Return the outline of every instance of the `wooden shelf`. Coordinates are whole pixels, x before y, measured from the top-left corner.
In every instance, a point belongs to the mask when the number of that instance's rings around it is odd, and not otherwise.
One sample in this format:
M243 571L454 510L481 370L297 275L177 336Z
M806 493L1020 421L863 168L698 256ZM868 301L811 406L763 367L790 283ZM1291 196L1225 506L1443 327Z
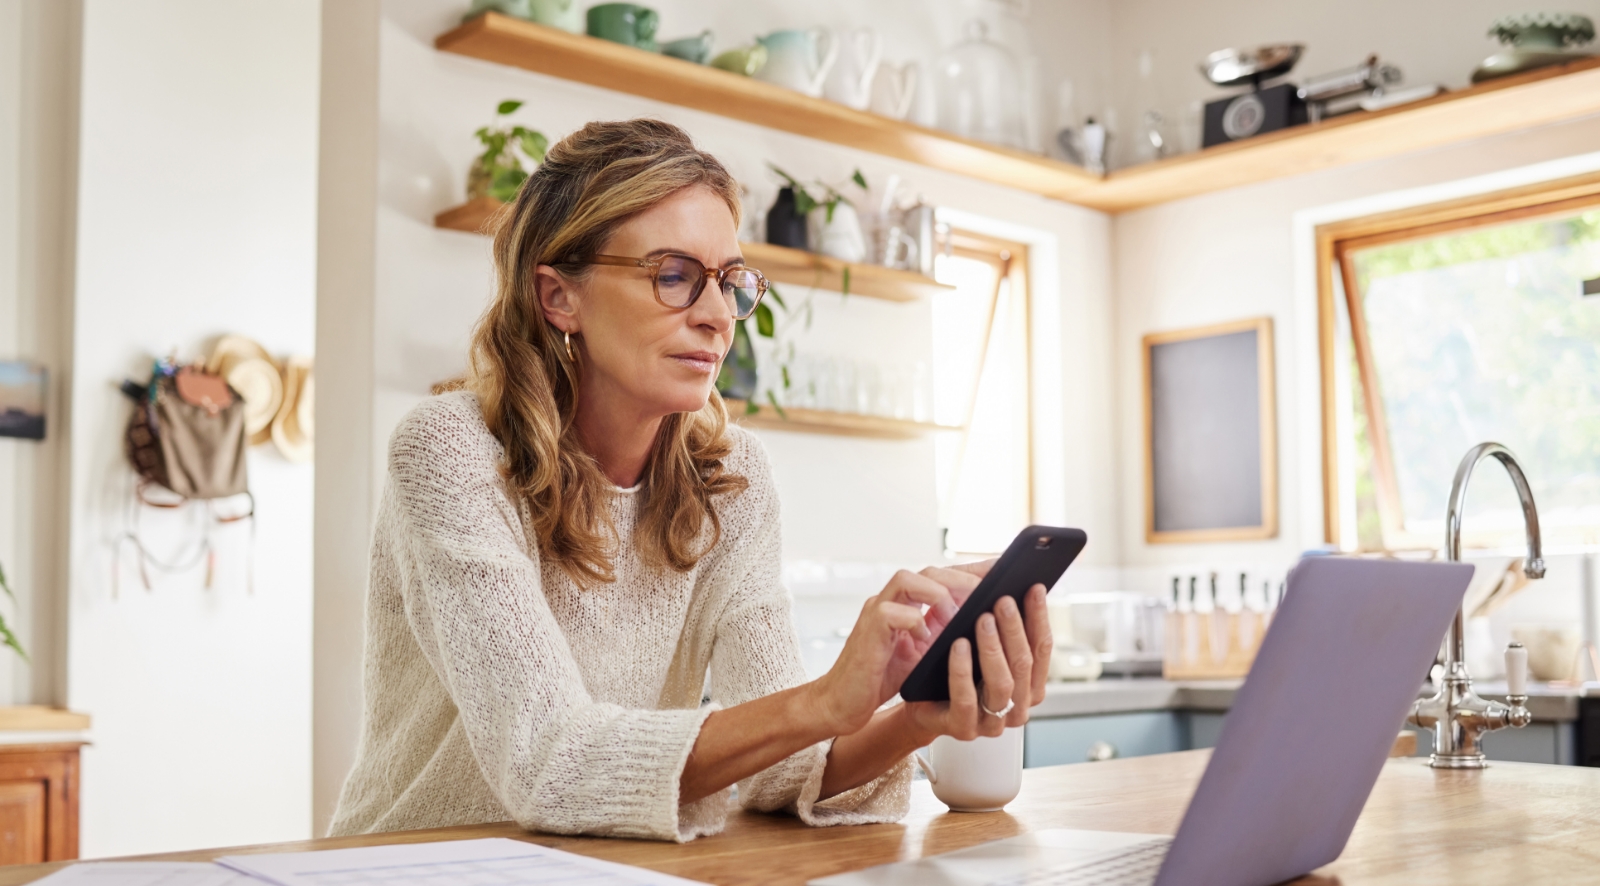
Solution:
M89 729L91 721L89 715L78 713L63 709L36 705L0 707L0 731L55 732L83 731Z
M1374 112L1358 112L1111 173L1103 179L1071 164L1013 149L983 143L865 112L724 71L488 12L436 38L440 50L692 108L859 149L1113 213L1253 183L1398 155L1600 113L1600 59L1586 59L1495 80L1418 102Z
M435 217L435 226L470 233L488 235L491 218L505 205L501 201L486 196L472 199L465 203L438 213Z
M1378 111L1354 113L1111 173L1105 180L1075 202L1110 212L1119 212L1234 187L1433 148L1600 113L1600 58L1579 60L1487 82L1420 101Z
M867 415L798 408L785 408L783 416L771 405L761 405L756 412L746 414L746 401L729 399L726 404L729 414L737 422L752 427L801 432L894 439L909 439L940 431L962 430L959 426L952 426Z
M918 273L871 265L847 263L833 258L805 251L763 243L741 243L741 249L748 264L760 270L773 282L842 291L845 268L850 272L850 294L898 302L911 302L940 292L953 291L956 287L937 282ZM490 197L481 197L435 215L435 226L472 233L487 234L490 221L504 204Z
M1099 184L1100 178L1076 166L1013 149L982 143L864 111L721 70L490 12L478 16L437 38L434 45L441 50L738 119L758 125L836 143L1075 203L1075 196Z
M919 273L866 264L847 263L837 259L811 252L764 243L745 242L740 245L746 261L751 267L759 269L771 280L779 283L820 288L837 292L843 289L843 271L848 268L850 274L849 294L900 302L914 301L940 293L955 291L955 286L938 282Z

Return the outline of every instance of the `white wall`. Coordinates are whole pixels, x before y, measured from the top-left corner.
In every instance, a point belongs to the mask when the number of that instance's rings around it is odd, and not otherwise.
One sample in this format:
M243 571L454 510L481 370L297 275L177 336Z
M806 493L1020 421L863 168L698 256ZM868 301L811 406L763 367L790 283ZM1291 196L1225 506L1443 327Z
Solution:
M1354 66L1371 53L1401 68L1407 85L1435 83L1451 88L1466 87L1475 66L1500 48L1487 34L1490 23L1500 16L1544 7L1493 0L1345 0L1341 2L1275 2L1271 0L1225 0L1202 3L1174 2L1170 0L1121 0L1111 5L1108 73L1113 83L1112 100L1120 132L1113 142L1113 154L1121 164L1132 161L1139 115L1152 105L1175 122L1192 102L1213 100L1238 91L1215 88L1198 71L1198 63L1214 50L1279 42L1304 42L1308 48L1289 78L1294 81ZM1572 0L1556 5L1557 11L1581 13L1600 20L1600 0ZM1139 78L1139 55L1148 49L1152 58L1152 77L1146 82Z
M257 511L253 594L246 592L251 533L243 524L219 530L216 586L203 588L203 568L160 578L146 592L125 557L118 594L113 594L113 543L125 529L132 484L120 447L129 407L113 385L123 377L148 375L150 358L173 351L192 359L213 335L235 331L255 337L276 354L309 354L313 347L319 7L316 1L221 5L195 0L137 4L89 0L84 7L81 121L71 444L71 553L66 703L94 717L94 744L83 751L82 852L87 857L300 838L309 835L312 468L288 464L266 447L251 451L250 470ZM194 508L183 516L146 513L145 541L162 556L194 538Z
M76 152L77 3L28 0L0 5L0 360L24 359L44 364L50 373L47 440L40 442L0 439L0 557L18 599L0 609L30 655L31 667L8 653L0 656L0 704L60 702L64 692L59 588L65 581L66 472L67 386L70 382L71 228Z

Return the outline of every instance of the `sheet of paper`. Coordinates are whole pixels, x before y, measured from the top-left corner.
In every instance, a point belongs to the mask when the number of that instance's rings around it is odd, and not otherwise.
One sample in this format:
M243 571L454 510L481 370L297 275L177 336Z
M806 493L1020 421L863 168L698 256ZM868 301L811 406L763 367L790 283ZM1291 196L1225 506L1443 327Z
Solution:
M40 886L263 886L262 882L242 872L212 863L144 862L82 862L60 870L34 882Z
M219 864L286 886L422 886L558 886L690 886L690 881L641 868L607 862L511 839L487 839L391 845L297 853L228 856L218 859Z

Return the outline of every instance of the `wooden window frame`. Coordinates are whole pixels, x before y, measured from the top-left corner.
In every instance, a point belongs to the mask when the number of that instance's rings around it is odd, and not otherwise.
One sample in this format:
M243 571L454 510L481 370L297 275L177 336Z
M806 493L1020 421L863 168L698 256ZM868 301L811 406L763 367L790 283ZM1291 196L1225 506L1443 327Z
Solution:
M950 230L948 254L987 263L996 269L995 289L990 298L988 323L979 357L978 378L974 381L973 400L969 404L962 425L962 456L957 458L957 472L964 456L983 370L992 338L1000 286L1009 282L1012 293L1019 294L1023 328L1031 330L1031 281L1029 275L1029 246L1023 243L957 228ZM1026 504L1030 520L1036 519L1034 425L1032 417L1033 407L1033 370L1031 334L1023 336L1024 392L1023 390L1026 460ZM987 552L960 552L974 554Z
M1437 203L1321 225L1315 230L1322 411L1322 464L1324 541L1342 549L1337 401L1338 352L1337 289L1343 289L1360 384L1353 395L1365 401L1380 515L1386 528L1403 526L1398 483L1381 392L1353 266L1346 258L1351 252L1374 247L1430 238L1477 228L1569 214L1600 205L1600 171Z

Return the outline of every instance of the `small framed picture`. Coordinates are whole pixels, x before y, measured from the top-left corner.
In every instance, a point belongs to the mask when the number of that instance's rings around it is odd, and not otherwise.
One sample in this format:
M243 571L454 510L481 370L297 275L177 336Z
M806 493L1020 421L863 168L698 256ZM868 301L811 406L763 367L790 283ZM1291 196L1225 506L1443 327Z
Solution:
M43 441L46 434L46 394L47 372L43 366L19 361L0 361L0 436Z

